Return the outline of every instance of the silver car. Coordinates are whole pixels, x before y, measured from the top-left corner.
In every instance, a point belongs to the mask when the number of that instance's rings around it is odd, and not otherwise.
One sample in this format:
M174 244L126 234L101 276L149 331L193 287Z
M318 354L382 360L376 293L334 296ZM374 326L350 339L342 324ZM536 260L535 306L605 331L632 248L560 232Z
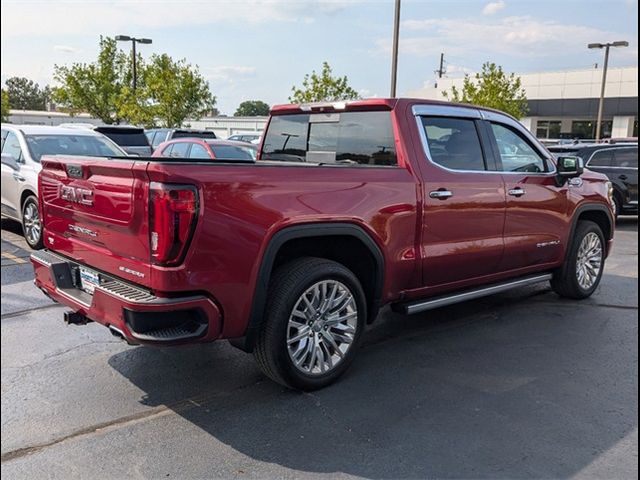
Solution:
M59 154L70 155L113 157L127 156L125 152L112 141L101 134L94 131L45 126L1 124L2 141L1 154L1 215L19 221L22 225L25 238L29 246L34 249L42 248L42 229L37 198L38 190L37 184L38 174L41 169L40 160L43 155L55 155Z

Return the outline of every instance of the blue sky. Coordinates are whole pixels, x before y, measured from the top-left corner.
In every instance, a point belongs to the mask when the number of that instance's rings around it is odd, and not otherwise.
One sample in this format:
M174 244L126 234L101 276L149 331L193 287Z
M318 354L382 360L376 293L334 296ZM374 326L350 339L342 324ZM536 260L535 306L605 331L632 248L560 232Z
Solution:
M123 34L153 38L153 44L140 46L142 54L166 53L198 65L218 99L218 106L223 113L231 114L243 99L261 99L271 104L286 102L293 84L299 85L305 73L319 69L324 59L330 63L336 74L348 76L352 86L364 96L388 96L393 8L393 0L349 1L292 0L286 1L153 1L141 0L83 1L3 0L1 4L1 66L2 80L14 75L27 76L42 84L51 82L54 64L91 61L96 55L99 35ZM613 50L611 66L638 65L638 0L560 1L534 0L434 1L403 0L398 85L399 95L411 91L434 79L440 52L444 52L449 77L478 70L484 61L494 61L509 71L526 72L583 68L602 62L602 52L586 50L586 43L628 39L631 47Z

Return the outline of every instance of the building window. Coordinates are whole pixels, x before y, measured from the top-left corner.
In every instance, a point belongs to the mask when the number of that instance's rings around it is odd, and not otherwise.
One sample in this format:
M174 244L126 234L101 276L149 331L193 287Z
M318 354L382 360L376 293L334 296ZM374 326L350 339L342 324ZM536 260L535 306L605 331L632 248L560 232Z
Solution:
M561 126L561 121L551 121L541 120L537 122L536 133L537 138L546 139L556 139L560 138Z
M596 132L596 121L573 121L571 133L573 138L586 139L594 139ZM601 138L609 138L611 137L613 122L608 120L602 122L601 133Z

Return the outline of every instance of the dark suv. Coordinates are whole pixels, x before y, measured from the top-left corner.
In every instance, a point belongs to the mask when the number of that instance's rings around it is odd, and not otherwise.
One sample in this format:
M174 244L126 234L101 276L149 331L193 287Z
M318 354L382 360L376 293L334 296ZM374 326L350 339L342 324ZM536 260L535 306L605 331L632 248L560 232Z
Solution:
M607 175L614 187L614 200L616 211L616 216L623 214L638 215L638 145L629 143L617 143L615 144L579 144L549 147L549 150L555 154L574 155L581 157L589 169Z

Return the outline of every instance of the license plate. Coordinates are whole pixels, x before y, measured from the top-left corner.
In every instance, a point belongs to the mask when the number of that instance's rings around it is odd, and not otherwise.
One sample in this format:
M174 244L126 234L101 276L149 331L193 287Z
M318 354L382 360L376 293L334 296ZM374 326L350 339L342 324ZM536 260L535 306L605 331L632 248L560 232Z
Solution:
M93 294L96 286L99 286L100 282L98 273L84 268L80 266L80 280L82 289L89 294Z

